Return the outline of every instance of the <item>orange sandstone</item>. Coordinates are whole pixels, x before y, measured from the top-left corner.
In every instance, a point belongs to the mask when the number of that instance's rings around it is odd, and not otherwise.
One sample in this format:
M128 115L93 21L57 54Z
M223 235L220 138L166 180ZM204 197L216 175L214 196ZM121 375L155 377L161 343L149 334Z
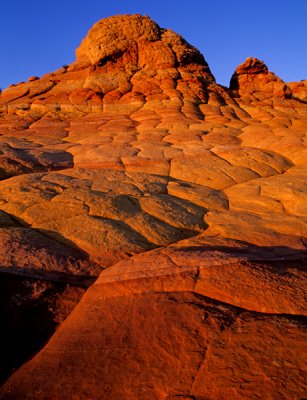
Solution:
M123 15L109 18L95 24L77 50L75 62L54 72L8 88L0 94L0 269L9 273L65 282L97 278L71 314L61 325L42 350L12 375L0 389L0 399L140 399L144 400L207 399L303 399L306 393L303 346L306 336L303 327L306 314L306 183L306 140L307 112L305 82L285 83L268 69L262 61L250 57L237 68L231 80L229 89L217 84L203 56L178 34L160 27L148 17Z

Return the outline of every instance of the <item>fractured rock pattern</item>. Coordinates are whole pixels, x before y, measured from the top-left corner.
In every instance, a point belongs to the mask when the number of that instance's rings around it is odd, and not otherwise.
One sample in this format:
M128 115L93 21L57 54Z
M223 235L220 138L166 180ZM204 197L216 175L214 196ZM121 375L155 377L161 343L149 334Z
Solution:
M271 72L262 61L250 58L238 67L231 80L229 89L217 84L203 56L180 36L159 26L146 16L113 16L94 25L77 50L75 62L52 73L7 88L0 96L0 269L7 272L68 282L100 276L43 350L14 374L0 390L0 398L7 399L166 399L300 399L306 397L303 355L306 277L306 135L307 124L306 81L286 83Z

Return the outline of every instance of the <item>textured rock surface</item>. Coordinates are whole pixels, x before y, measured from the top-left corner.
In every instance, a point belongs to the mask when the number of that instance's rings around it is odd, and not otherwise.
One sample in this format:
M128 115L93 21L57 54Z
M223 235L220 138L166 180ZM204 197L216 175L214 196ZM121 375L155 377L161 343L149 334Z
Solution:
M306 103L307 101L307 80L303 80L300 82L293 82L287 83L292 92L292 98L299 100Z
M291 96L291 90L282 80L273 73L268 71L268 69L264 62L254 58L247 58L245 62L238 67L231 79L230 88L241 96L251 96L259 100L263 100L272 97L272 96L285 98Z
M26 276L88 285L99 275L78 306L56 332L44 349L9 378L0 391L0 399L197 399L302 399L306 397L303 344L306 339L304 328L306 313L306 174L306 144L307 112L305 82L287 84L271 72L262 61L250 57L236 69L228 89L217 84L203 56L179 35L161 28L146 16L113 16L96 24L78 48L75 62L43 77L32 77L26 82L6 88L0 95L0 271Z

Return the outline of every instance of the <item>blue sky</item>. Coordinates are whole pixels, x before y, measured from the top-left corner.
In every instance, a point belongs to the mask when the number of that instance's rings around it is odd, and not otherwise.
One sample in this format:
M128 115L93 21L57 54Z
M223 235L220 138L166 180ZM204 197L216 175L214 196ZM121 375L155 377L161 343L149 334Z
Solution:
M41 76L73 61L75 57L75 50L92 25L100 19L116 14L138 13L148 15L162 27L172 29L183 36L203 53L218 83L227 85L234 70L246 57L251 56L264 60L270 69L286 81L296 81L307 78L307 0L258 0L254 1L242 0L162 0L54 0L50 1L38 0L2 0L0 6L1 59L0 64L0 87L4 88L11 84L26 80L29 76L36 75Z

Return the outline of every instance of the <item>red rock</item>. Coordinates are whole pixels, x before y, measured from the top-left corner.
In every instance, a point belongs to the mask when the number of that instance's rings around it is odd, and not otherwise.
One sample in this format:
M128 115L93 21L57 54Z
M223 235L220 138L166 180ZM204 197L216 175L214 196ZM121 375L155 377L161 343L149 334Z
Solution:
M307 101L307 81L305 80L300 81L302 82L291 82L287 83L288 87L291 89L292 93L292 98L297 99L301 101L306 103Z
M160 27L148 17L124 15L109 18L96 23L78 48L75 62L41 78L6 88L0 97L0 267L2 271L29 277L40 276L43 281L60 280L88 285L102 271L96 283L91 286L77 307L41 351L9 378L0 391L0 399L181 399L301 399L305 397L303 344L306 337L302 329L306 312L304 293L306 289L306 138L307 112L305 82L286 84L257 59L249 58L235 70L229 90L217 84L203 56L178 34Z
M270 97L290 97L291 93L291 89L279 78L273 73L268 71L268 69L264 62L254 58L247 58L245 62L238 67L232 77L230 83L230 89L235 93L241 96L246 96L250 95L259 100L263 100Z
M284 395L293 398L304 396L304 358L301 351L305 337L300 319L273 315L259 315L221 303L217 303L190 291L169 291L151 285L148 279L141 283L147 283L148 291L134 295L130 288L136 285L134 280L124 282L122 287L116 287L116 282L108 284L112 293L105 292L109 287L99 282L90 288L79 305L54 336L43 351L18 371L3 387L1 395L8 399L19 397L42 399L46 395L54 399L79 397L86 399L107 399L130 398L145 399L206 398L215 399L278 398ZM168 283L170 279L163 280Z

